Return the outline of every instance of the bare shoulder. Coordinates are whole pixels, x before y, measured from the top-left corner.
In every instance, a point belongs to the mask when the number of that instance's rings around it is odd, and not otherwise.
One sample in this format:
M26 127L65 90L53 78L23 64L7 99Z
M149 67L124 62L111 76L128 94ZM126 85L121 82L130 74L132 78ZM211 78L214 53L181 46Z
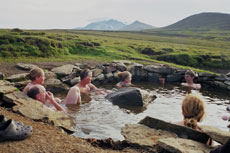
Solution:
M80 90L78 86L74 86L70 88L70 91L79 92L80 92Z

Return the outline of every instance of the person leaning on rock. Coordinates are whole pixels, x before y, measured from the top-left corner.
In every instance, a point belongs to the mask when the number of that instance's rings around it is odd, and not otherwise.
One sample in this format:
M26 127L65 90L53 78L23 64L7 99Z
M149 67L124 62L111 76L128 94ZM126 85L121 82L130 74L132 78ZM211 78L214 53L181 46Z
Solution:
M184 119L183 121L177 122L174 124L186 126L194 129L198 131L202 131L201 130L198 125L197 122L201 122L205 113L204 100L199 96L195 94L187 94L184 99L182 105L182 112ZM207 143L207 145L212 145L213 142L210 138Z
M33 85L35 86L31 87L27 93L27 94L29 97L39 101L43 103L44 105L49 106L49 104L51 104L57 109L55 110L61 111L65 111L65 109L60 106L56 101L52 93L48 91L47 93L45 89L42 85Z

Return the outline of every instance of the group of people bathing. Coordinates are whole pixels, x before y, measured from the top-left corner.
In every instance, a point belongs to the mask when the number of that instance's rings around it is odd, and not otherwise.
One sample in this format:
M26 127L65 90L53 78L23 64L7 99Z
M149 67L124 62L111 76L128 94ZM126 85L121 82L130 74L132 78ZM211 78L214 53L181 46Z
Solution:
M51 104L59 111L66 111L60 104L61 100L59 98L55 98L53 94L45 89L43 85L45 78L45 74L43 70L39 68L34 68L36 69L31 70L27 77L31 82L27 84L23 91L26 94L30 97L37 100L41 102L45 105L49 105ZM204 114L205 114L204 101L201 97L195 94L187 94L184 99L182 103L182 112L184 119L179 122L175 122L175 124L186 126L190 127L196 130L200 131L200 127L196 123L202 121ZM83 69L80 74L80 82L69 89L69 90L64 102L66 105L70 105L81 104L81 96L85 94L107 94L108 91L100 89L91 83L92 77L92 72L88 69ZM118 73L118 77L120 81L116 85L117 89L118 88L134 86L131 82L132 78L131 72L125 71ZM186 83L182 83L181 85L191 88L198 89L202 88L200 84L195 84L193 81L195 77L195 73L191 70L188 70L185 74ZM207 144L212 144L212 140L208 140Z

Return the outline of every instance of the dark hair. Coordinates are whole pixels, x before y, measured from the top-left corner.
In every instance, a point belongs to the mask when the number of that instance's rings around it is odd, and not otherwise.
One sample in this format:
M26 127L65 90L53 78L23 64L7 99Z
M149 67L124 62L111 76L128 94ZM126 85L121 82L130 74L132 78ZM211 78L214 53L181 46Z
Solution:
M89 72L92 72L88 69L85 69L81 71L80 74L80 79L82 80L86 77L88 76Z
M32 81L36 79L36 77L40 77L42 74L43 70L40 68L36 68L32 69L28 75L27 74L26 78Z
M191 76L191 77L195 77L195 72L189 69L188 69L185 74Z
M36 99L36 95L40 93L40 89L37 87L32 87L27 93L27 95L31 98Z

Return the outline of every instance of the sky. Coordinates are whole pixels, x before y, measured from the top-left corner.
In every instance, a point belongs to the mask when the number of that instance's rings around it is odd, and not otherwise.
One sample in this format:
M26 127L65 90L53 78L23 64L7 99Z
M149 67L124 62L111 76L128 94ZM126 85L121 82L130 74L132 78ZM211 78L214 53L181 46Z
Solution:
M211 12L230 13L230 0L0 0L0 28L4 28L9 29L13 28L28 29L71 29L79 27L83 27L92 22L114 19L124 23L129 24L137 20L144 23L159 27L163 27L172 24L189 16L205 12Z

